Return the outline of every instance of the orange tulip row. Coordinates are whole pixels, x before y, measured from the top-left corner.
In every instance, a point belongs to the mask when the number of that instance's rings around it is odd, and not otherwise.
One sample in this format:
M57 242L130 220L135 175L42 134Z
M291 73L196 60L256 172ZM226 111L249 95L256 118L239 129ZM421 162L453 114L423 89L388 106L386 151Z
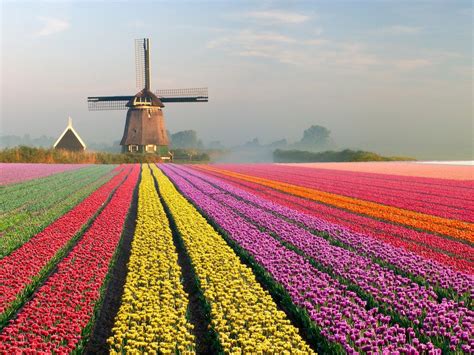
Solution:
M237 173L208 166L199 166L200 169L209 170L225 175L260 184L280 191L326 204L375 218L409 226L415 228L450 236L474 242L474 224L467 222L450 219L434 216L368 201L361 200L354 198L285 183L263 178Z

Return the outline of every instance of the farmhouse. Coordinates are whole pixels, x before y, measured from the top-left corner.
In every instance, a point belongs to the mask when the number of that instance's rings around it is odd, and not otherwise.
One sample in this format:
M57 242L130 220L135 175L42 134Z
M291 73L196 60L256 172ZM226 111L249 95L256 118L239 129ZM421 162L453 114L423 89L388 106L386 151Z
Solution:
M81 138L72 125L72 120L69 116L67 126L63 132L54 144L53 147L55 149L62 149L72 151L82 151L86 149L86 145Z

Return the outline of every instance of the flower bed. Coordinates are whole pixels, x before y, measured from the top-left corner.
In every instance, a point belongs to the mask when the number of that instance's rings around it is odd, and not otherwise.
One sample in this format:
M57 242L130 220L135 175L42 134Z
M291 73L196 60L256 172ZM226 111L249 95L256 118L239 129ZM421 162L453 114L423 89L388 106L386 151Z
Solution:
M440 301L431 286L421 286L372 261L371 259L335 245L330 244L327 240L316 237L308 231L254 205L241 200L230 194L224 189L219 189L200 179L189 175L181 169L177 169L184 178L198 189L254 224L260 229L263 228L283 241L295 247L305 255L315 261L317 266L341 282L356 290L356 293L368 302L373 302L402 324L406 324L418 330L420 334L426 335L430 334L433 342L441 347L447 348L451 345L456 345L460 351L462 346L469 346L462 339L462 334L471 331L472 324L465 321L471 312L463 304L455 301ZM474 279L468 277L463 284L455 284L463 278L457 278L453 281L453 285L458 287L459 291L466 293L465 298L469 301ZM439 322L426 323L424 318L431 319L436 316ZM443 317L448 318L448 312L450 316L450 323L442 322ZM455 339L455 343L451 343L451 337ZM419 324L425 324L422 329ZM234 194L235 189L230 188Z
M311 319L317 326L321 335L330 342L325 350L334 349L332 344L340 344L346 352L363 351L395 351L426 350L434 348L431 343L424 344L417 339L412 329L406 329L396 325L389 325L390 318L377 312L377 308L365 309L366 303L352 291L325 273L318 270L306 259L294 251L287 248L278 241L253 225L234 212L232 208L226 207L191 185L184 179L166 166L162 168L179 188L181 192L198 206L236 242L254 258L291 296L293 303L306 310Z
M249 268L242 264L237 256L221 237L186 199L180 195L171 183L157 168L152 167L158 179L159 192L162 196L172 215L193 265L202 290L211 308L211 325L216 331L224 351L262 352L279 353L285 350L289 350L310 352L309 348L301 339L296 328L292 326L282 311L278 310L270 295L262 289Z
M103 283L109 269L109 265L120 239L123 227L132 197L134 188L138 179L140 169L138 165L125 171L128 175L125 181L119 186L110 201L100 213L78 243L64 259L58 264L56 272L48 278L44 285L40 287L32 300L25 304L15 319L5 328L0 336L0 351L11 352L40 351L50 353L68 353L74 350L83 336L88 332L87 326L92 318L95 305L99 300Z
M360 200L353 198L286 183L242 174L216 169L212 167L206 167L204 168L213 171L217 171L222 174L239 178L239 179L249 181L300 197L319 202L356 213L379 219L401 224L414 228L442 234L474 242L474 224L457 220L447 219L439 217L389 206L378 204L373 202Z
M11 312L11 307L16 308L20 306L24 300L23 293L32 291L37 283L52 269L67 248L88 224L128 174L131 168L125 168L108 182L93 193L73 209L58 219L32 238L11 254L0 260L0 319L4 322Z
M244 188L253 194L260 196L264 199L289 207L294 210L325 220L344 227L356 232L367 234L397 247L402 247L426 258L430 258L465 272L474 273L473 247L459 241L449 239L433 234L418 231L402 226L393 224L363 216L295 196L255 183L241 180L237 178L223 175L207 170L199 170L230 182L237 186Z
M12 184L43 177L71 170L80 169L91 164L46 164L24 163L0 163L0 185Z
M144 165L139 190L137 223L132 243L131 255L128 265L128 271L120 308L115 320L112 336L109 340L111 353L132 352L157 352L168 353L193 351L195 341L191 331L193 327L186 318L186 313L188 305L188 298L181 283L182 274L178 262L178 256L173 243L172 233L164 210L154 186L154 180L148 167Z

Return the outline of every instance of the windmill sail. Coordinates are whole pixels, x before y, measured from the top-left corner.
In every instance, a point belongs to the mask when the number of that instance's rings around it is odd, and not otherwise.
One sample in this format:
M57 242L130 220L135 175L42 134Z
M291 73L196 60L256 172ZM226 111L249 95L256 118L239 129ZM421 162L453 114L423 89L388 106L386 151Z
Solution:
M143 39L135 39L135 47L136 69L136 85L139 90L144 89L150 90L150 71L149 39L145 38Z
M126 105L134 96L103 96L101 97L88 97L88 107L89 111L115 110L123 110L128 109Z
M155 92L161 102L208 102L208 88L186 88L184 89L164 89L156 90Z

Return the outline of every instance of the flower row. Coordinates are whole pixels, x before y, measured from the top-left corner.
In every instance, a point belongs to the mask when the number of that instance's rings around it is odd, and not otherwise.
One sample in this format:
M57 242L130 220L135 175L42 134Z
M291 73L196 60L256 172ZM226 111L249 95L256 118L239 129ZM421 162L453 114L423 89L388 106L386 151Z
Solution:
M193 351L194 347L194 337L191 332L192 326L185 317L188 305L188 298L181 283L182 274L178 262L178 256L174 246L172 234L167 217L154 186L154 180L148 167L144 165L139 188L137 222L132 242L130 258L128 264L128 271L120 308L116 316L112 334L108 341L112 353L132 352L147 353L171 353Z
M452 289L460 295L471 292L474 287L474 276L453 270L437 263L420 257L404 250L379 241L366 235L351 232L339 226L303 213L298 212L286 207L261 198L229 184L221 180L200 172L193 169L181 167L175 167L183 176L199 178L212 185L206 193L220 193L225 192L272 214L270 220L276 216L304 227L308 230L329 234L331 238L353 249L359 254L379 259L404 271L415 277L420 277L425 280L431 285L445 290ZM306 234L306 230L295 232ZM221 191L212 190L212 186L217 188ZM470 253L474 253L472 247ZM288 228L293 228L290 224Z
M321 333L329 342L339 344L347 353L361 352L400 351L407 352L415 350L422 351L430 350L437 352L431 343L425 344L415 337L412 329L406 329L396 325L390 325L390 316L385 316L377 312L376 307L367 311L365 301L327 274L319 271L305 258L294 251L285 247L278 241L267 233L263 232L243 218L232 209L215 200L208 194L199 190L167 166L162 168L165 172L179 188L181 192L197 205L237 243L253 257L274 279L282 285L291 297L294 304L305 309Z
M159 191L169 209L190 258L204 295L211 308L211 325L217 333L221 344L225 351L240 352L254 352L281 353L285 351L298 351L311 352L299 335L297 329L293 327L283 312L279 310L271 297L260 285L256 280L250 268L241 263L234 251L230 248L218 233L209 225L204 217L179 193L168 179L157 168L152 167L158 179Z
M45 273L53 266L55 257L65 248L93 217L115 189L120 185L130 170L126 168L89 196L73 209L58 219L6 257L0 260L0 315L5 312L14 300L21 295L28 285L36 280L41 273Z
M0 163L0 170L3 172L0 175L0 185L11 184L47 176L59 173L66 171L78 169L90 164L45 164L23 163L12 164L4 163Z
M474 241L474 224L466 222L433 216L389 206L383 205L368 201L364 201L353 198L320 191L313 189L267 179L222 170L207 166L204 168L213 171L218 171L222 174L237 177L243 180L254 182L281 191L312 200L327 204L353 212L388 221L398 223L412 227L443 234L463 239L470 241Z
M355 174L376 179L404 182L410 185L415 184L426 184L436 186L444 186L465 187L474 188L474 183L472 180L472 167L468 165L448 165L432 163L426 164L422 164L415 162L362 162L346 162L344 163L337 162L333 163L313 163L281 164L294 167L303 168L336 170L336 173L347 174Z
M14 208L4 215L0 216L0 233L4 233L0 239L0 258L4 257L20 246L55 220L71 209L112 177L112 174L107 174L113 168L107 167L100 169L93 169L87 168L76 172L84 172L84 176L81 175L67 180L60 186L54 186L48 185L37 189L32 187L24 190L27 196L31 195L28 201L19 208ZM21 199L13 195L10 200Z
M459 346L459 351L463 345L467 345L462 339L463 334L470 331L472 323L463 321L469 314L469 310L455 301L449 301L450 307L438 303L438 298L431 287L420 286L409 279L396 274L391 270L381 266L365 256L359 255L341 247L332 245L327 240L316 237L308 231L252 204L232 196L226 190L237 190L223 184L225 189L218 189L201 179L182 173L185 178L194 186L239 214L259 227L263 227L286 242L296 247L319 264L326 270L342 280L358 287L362 293L371 297L378 303L393 314L410 321L413 327L423 324L425 316L429 318L438 315L438 321L448 317L448 313L455 313L456 317L451 317L449 322L432 322L429 327L425 324L421 332L432 335L434 341L444 337L447 344ZM470 278L466 291L470 293L474 288L474 279ZM451 338L455 339L456 343L450 344Z
M312 180L324 180L346 182L374 187L384 187L393 190L411 192L420 192L428 195L441 196L448 196L459 199L473 201L472 197L468 190L474 188L472 181L464 180L448 180L447 176L453 167L448 168L439 166L443 172L443 179L413 176L406 176L395 175L396 170L391 170L394 174L374 173L358 171L347 171L336 169L329 169L307 168L302 164L287 166L279 164L255 164L249 165L243 164L233 165L220 165L225 169L244 173L256 170L265 171L286 171L289 175L297 174L300 176L306 176ZM355 163L358 169L363 169L363 165Z
M27 209L34 208L49 193L53 191L56 192L68 187L69 185L78 183L83 179L100 171L106 172L112 170L112 167L103 165L104 166L97 165L86 167L82 169L71 170L60 174L55 174L46 178L40 179L33 185L33 181L26 183L3 187L0 196L0 209L1 221L6 216L18 212L18 209ZM5 223L1 222L2 227Z
M276 165L255 166L251 165L235 166L230 165L227 169L247 174L293 184L301 186L375 202L446 218L457 219L474 222L474 202L463 188L450 187L448 190L432 194L431 185L417 185L415 189L403 186L398 187L385 180L380 182L355 176L346 177L342 174L316 169L305 169ZM465 198L452 197L457 192Z
M287 206L294 210L320 218L344 227L352 231L367 234L394 246L407 249L424 257L428 257L439 262L465 272L474 273L474 261L472 247L459 241L452 240L424 232L420 232L412 229L359 215L340 209L291 195L262 185L215 173L208 170L198 169L209 175L213 175L230 182L255 194L266 200L272 201L280 205Z
M82 339L86 327L92 318L95 306L101 296L101 288L108 272L110 263L121 238L123 228L140 171L139 165L135 165L131 170L123 183L117 188L110 201L100 213L68 255L58 265L57 270L37 291L31 301L27 302L18 315L2 332L0 336L0 351L12 353L19 352L38 351L50 353L71 353Z

